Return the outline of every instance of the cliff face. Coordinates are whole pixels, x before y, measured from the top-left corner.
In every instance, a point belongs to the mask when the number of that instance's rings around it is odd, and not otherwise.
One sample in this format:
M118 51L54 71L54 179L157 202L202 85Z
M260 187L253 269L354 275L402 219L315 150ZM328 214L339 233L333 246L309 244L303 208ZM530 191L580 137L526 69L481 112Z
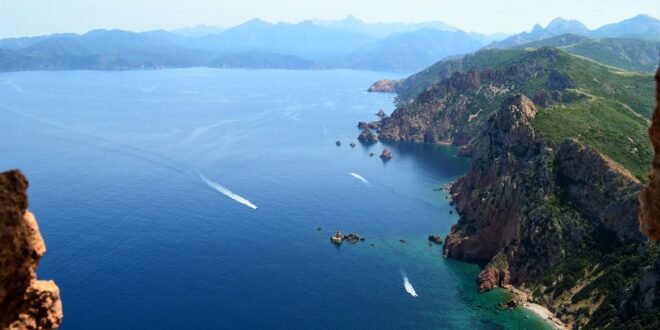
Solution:
M591 318L608 312L600 309L604 302L618 306L645 306L645 311L657 309L660 304L656 296L660 285L652 270L646 275L640 274L653 265L658 251L653 242L649 244L637 229L638 192L643 187L628 171L593 149L575 140L569 139L558 145L548 142L532 128L531 122L539 111L529 99L519 95L507 98L499 110L491 114L467 148L473 159L471 169L452 186L451 192L461 218L446 239L444 254L449 257L486 264L478 279L481 292L509 284L533 290L532 299L548 306L570 325L598 325L589 322ZM622 271L619 264L607 259L616 256L624 256L631 253L638 259L631 270ZM625 292L645 290L651 294L626 301ZM604 284L612 280L608 271L621 277L619 287L611 288ZM575 308L576 304L588 307L581 309Z
M44 242L33 214L27 210L28 204L26 192L28 185L27 179L18 169L0 173L0 324L1 328L22 329L50 329L58 327L62 319L62 307L60 298L59 289L53 281L37 280L36 275L39 260L46 250Z
M656 81L656 108L653 115L652 124L649 130L649 136L654 149L655 157L654 155L653 166L649 184L646 188L640 195L641 208L640 209L640 227L642 231L650 237L656 240L660 240L660 68L656 73L655 77Z

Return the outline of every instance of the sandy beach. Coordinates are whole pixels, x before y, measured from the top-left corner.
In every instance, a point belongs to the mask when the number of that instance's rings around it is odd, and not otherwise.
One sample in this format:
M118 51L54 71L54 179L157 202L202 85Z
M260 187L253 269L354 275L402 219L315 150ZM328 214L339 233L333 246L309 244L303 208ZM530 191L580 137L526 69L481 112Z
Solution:
M546 307L529 301L529 294L522 290L514 287L510 285L505 287L513 294L515 300L521 302L520 306L529 310L533 312L543 318L548 320L554 325L556 329L567 330L568 328L560 319L556 318L554 314Z

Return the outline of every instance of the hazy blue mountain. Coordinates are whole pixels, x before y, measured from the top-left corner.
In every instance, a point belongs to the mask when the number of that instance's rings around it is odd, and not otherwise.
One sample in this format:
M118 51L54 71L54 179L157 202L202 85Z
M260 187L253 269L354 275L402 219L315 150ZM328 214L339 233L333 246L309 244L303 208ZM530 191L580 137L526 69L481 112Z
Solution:
M188 37L199 37L213 34L217 34L222 32L226 30L226 28L206 25L205 24L201 24L196 26L191 27L187 27L170 30L170 32L174 33L181 36Z
M564 34L571 34L595 37L629 37L660 40L660 20L647 15L639 15L632 18L616 23L608 24L594 30L590 30L577 20L566 20L561 18L557 18L552 21L544 28L538 24L529 32L525 32L511 36L501 41L497 41L488 45L487 48L507 48L519 46L531 42L541 40Z
M56 34L39 36L27 37L10 38L0 39L0 49L13 50L22 49L49 38L67 36L76 36L76 34L70 33L64 33L60 34Z
M386 23L367 23L353 16L349 16L341 20L312 20L311 22L319 26L335 29L343 31L368 35L378 38L382 38L397 33L401 33L410 32L425 28L432 28L447 31L457 31L459 29L440 21L433 21L418 23L402 23L398 22Z
M443 31L429 28L425 28L413 32L396 34L363 47L334 62L338 66L353 68L390 71L412 71L421 69L434 63L446 57L475 51L485 44L462 31Z
M275 53L313 59L318 59L347 54L360 47L376 40L376 38L366 35L318 26L308 21L296 24L284 23L271 24L258 19L254 19L221 33L202 37L195 40L195 45L199 48L227 52L236 52L257 51Z
M537 23L530 32L525 32L511 36L501 41L494 42L487 46L487 48L507 48L514 47L534 41L540 40L567 33L581 35L585 35L589 32L588 28L578 21L576 20L566 20L562 18L557 18L553 20L544 28Z
M639 38L660 40L660 20L657 19L648 15L639 15L632 18L616 23L605 25L593 31L590 35L601 37L630 37Z

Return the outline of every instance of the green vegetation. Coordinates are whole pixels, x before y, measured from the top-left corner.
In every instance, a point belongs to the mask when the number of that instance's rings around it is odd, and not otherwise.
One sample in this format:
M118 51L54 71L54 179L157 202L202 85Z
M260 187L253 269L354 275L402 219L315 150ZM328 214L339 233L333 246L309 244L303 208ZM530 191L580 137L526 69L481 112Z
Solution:
M596 149L629 170L632 174L642 182L647 182L652 158L652 152L646 131L647 124L645 119L641 118L617 102L600 98L595 98L587 101L577 103L566 106L560 105L540 111L532 123L536 130L557 143L567 138L574 138Z

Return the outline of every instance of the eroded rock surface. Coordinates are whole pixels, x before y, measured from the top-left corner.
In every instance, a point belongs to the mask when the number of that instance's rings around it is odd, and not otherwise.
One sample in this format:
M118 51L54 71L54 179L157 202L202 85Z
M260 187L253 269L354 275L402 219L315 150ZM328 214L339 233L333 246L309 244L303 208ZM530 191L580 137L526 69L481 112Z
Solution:
M40 258L46 251L44 242L33 214L27 210L28 202L26 191L29 182L18 169L0 173L0 328L19 329L51 329L59 327L63 316L59 289L53 281L36 280L36 271Z

